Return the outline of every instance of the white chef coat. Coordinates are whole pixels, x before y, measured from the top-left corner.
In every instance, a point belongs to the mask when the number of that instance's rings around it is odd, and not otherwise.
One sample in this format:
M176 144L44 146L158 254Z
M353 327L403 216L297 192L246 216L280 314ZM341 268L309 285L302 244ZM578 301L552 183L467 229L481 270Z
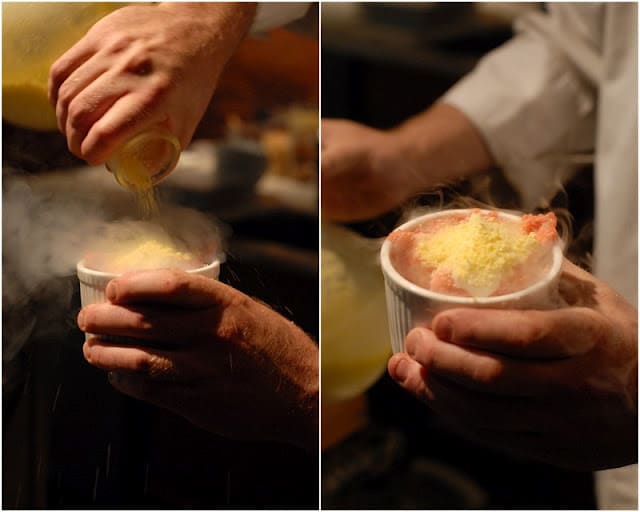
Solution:
M523 208L527 209L545 204L571 174L570 156L593 154L595 188L594 273L603 279L637 307L638 254L637 249L638 218L637 93L637 3L548 3L547 12L529 12L516 22L514 38L482 59L477 67L450 90L442 100L455 106L466 114L482 133L493 155L508 179L520 194ZM637 509L637 465L596 473L599 507L603 509Z
M310 2L260 2L257 7L256 14L250 29L250 33L254 34L258 33L282 26L303 17L306 13L310 6Z

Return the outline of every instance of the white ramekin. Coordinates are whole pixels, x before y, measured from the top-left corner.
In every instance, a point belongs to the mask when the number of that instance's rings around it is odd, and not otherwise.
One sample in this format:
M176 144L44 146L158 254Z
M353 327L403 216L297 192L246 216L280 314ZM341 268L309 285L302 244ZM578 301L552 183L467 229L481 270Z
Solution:
M494 308L509 309L553 309L559 305L558 284L563 257L563 243L559 238L553 247L553 257L550 269L542 279L530 286L516 292L498 296L476 298L448 295L431 291L416 285L405 278L393 267L390 257L392 242L387 238L381 248L381 266L384 277L388 317L392 348L395 353L405 351L404 339L410 330L418 326L428 326L435 315L442 310L458 307ZM486 213L494 210L458 209L439 211L418 217L401 225L396 229L409 229L436 218L479 211ZM521 215L498 211L498 215L503 218L517 221Z

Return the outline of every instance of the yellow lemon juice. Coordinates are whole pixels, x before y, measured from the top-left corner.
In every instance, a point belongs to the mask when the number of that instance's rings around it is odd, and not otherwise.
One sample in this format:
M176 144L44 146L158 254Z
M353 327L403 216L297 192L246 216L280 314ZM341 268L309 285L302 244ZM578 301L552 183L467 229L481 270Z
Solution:
M324 224L322 228L321 264L322 270L322 310L321 321L322 333L321 352L323 405L347 400L364 392L383 374L390 352L389 335L382 278L375 256L377 249L366 240L339 226Z

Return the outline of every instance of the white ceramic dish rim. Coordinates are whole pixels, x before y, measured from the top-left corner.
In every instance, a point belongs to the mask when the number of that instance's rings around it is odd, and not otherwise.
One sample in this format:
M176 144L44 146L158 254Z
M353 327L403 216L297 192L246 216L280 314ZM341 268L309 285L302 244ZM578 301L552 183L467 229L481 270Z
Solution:
M559 239L553 246L553 260L550 270L544 278L528 287L508 294L488 297L466 297L442 294L421 287L404 278L393 266L390 259L390 251L392 243L388 238L384 241L381 251L381 265L386 275L401 287L418 296L436 301L452 303L463 305L474 305L481 304L485 305L500 304L509 301L515 301L544 289L559 273L563 259L563 242ZM456 214L462 214L477 211L484 213L494 212L504 218L517 220L523 215L497 210L471 208L469 209L452 209L429 213L415 218L401 225L395 229L404 229L411 228L431 219Z
M106 272L93 269L85 266L85 260L83 259L77 263L76 268L78 275L90 275L96 278L103 279L112 279L121 276L123 273ZM217 258L208 264L194 269L184 271L191 274L207 273L210 269L211 270L220 266L220 259Z

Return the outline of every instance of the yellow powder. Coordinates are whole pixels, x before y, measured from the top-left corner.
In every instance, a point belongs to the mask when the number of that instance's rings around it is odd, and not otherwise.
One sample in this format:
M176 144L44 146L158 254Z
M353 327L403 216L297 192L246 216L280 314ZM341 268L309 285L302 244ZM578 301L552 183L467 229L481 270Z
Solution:
M150 131L139 134L130 140L115 153L107 165L121 185L135 192L140 212L143 218L151 218L157 215L158 208L153 187L158 178L170 171L175 165L180 152L179 142L174 137Z
M143 219L149 219L157 216L159 210L155 194L154 184L151 176L149 173L148 163L140 158L136 152L132 151L121 151L116 161L113 170L116 179L122 186L135 192L138 208Z
M196 268L200 264L194 255L179 250L169 242L153 239L138 238L119 245L118 248L104 253L101 258L102 262L99 266L100 270L117 273L128 271L161 268L179 268L185 270Z
M151 219L158 216L159 212L159 208L155 194L155 190L154 186L149 188L136 190L136 200L139 212L143 219Z
M488 296L498 288L503 277L511 272L517 266L525 261L538 244L535 233L524 233L517 224L508 223L474 212L468 219L458 224L445 227L429 238L422 241L416 246L415 254L419 261L432 268L445 270L450 273L456 286L465 290L473 296Z

